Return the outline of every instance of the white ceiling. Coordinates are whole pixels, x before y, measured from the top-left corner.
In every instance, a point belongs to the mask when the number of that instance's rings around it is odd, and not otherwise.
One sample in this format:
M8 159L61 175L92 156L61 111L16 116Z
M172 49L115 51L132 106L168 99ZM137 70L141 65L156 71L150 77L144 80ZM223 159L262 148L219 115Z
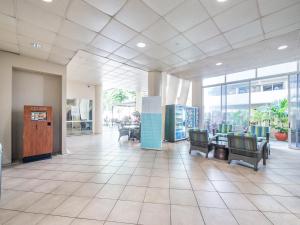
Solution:
M173 70L171 73L187 79L198 78L200 74L203 77L208 77L221 75L238 72L245 70L277 64L292 61L300 60L300 32L298 30L274 38L262 41L258 43L230 51L225 53L210 57L205 60L199 62L191 63L190 64ZM288 49L279 51L277 48L282 45L289 45ZM216 62L223 62L222 66L216 66Z
M148 88L148 73L144 71L115 61L80 50L73 58L67 67L67 71L68 79L80 81L83 81L90 84L98 84L102 82L104 89L117 88L138 91L143 92L147 92Z
M181 74L191 73L191 68L196 68L195 64L214 64L217 56L236 54L240 48L251 45L255 51L262 41L300 29L300 0L230 0L220 3L215 0L55 0L51 3L46 3L41 0L0 0L0 49L42 59L61 64L67 64L79 51L93 54L147 71L153 70L168 71L175 71ZM43 47L37 50L30 45L34 42L39 42ZM135 46L139 42L143 42L148 45L142 49ZM238 61L237 65L241 63L242 58ZM98 77L93 83L99 81ZM93 69L96 65L90 65ZM198 70L198 75L202 73Z

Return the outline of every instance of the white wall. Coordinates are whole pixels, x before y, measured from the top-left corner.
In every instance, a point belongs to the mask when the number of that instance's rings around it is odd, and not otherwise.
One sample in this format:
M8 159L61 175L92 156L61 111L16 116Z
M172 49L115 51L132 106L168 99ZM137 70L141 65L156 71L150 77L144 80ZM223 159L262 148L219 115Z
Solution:
M67 99L88 99L93 101L93 131L95 131L95 102L95 86L93 85L91 85L78 81L67 80Z
M89 99L94 101L95 99L95 85L89 85L85 83L78 81L67 80L67 99L78 98L82 98Z
M3 164L11 164L12 148L12 85L12 81L13 69L24 70L28 70L37 72L44 73L51 75L58 75L62 77L62 125L62 153L65 153L66 148L65 144L66 130L66 126L63 124L66 124L66 67L61 65L56 64L41 60L35 59L29 57L21 56L14 54L0 51L0 141L3 145L4 152L3 153Z
M168 74L164 74L163 85L163 102L165 105L176 104L186 105L187 100L191 81L182 79L172 75Z

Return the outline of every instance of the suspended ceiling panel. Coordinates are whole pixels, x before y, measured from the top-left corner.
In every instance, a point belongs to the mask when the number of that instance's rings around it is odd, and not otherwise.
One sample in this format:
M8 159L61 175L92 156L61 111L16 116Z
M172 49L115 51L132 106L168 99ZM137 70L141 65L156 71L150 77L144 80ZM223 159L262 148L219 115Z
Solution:
M80 50L77 53L67 67L67 80L75 80L91 84L95 84L102 83L105 89L116 88L126 89L131 90L143 92L148 90L148 73L142 70L128 66L118 62Z
M219 2L215 0L53 0L50 4L40 0L0 0L0 49L42 59L61 64L67 64L80 50L137 68L146 71L156 70L165 71L182 71L181 75L189 71L194 64L215 64L214 59L219 56L224 56L224 53L233 54L238 49L249 46L256 50L264 40L271 39L298 30L300 26L300 0L229 0L225 2ZM135 45L140 42L146 43L146 48L139 48ZM31 47L33 43L38 43L40 48ZM242 58L236 61L237 65L243 63ZM295 51L291 50L291 54Z

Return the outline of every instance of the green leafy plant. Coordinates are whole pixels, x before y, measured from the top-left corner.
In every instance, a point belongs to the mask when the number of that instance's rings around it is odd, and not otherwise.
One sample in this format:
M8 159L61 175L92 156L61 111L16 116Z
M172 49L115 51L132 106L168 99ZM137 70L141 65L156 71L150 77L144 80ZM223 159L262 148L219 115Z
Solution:
M233 112L227 113L227 122L228 120L230 124L235 125L239 125L245 127L248 125L248 110L238 110Z
M278 104L274 104L271 108L272 120L271 126L279 132L282 133L287 133L288 131L288 100L286 99L282 99Z
M269 126L270 122L272 118L271 119L271 114L270 105L265 105L267 106L261 106L257 108L252 109L251 112L251 117L250 124L255 125L265 126Z
M136 95L136 93L135 92L121 89L111 89L104 92L104 109L107 110L111 110L112 106L119 105L128 101L135 101Z

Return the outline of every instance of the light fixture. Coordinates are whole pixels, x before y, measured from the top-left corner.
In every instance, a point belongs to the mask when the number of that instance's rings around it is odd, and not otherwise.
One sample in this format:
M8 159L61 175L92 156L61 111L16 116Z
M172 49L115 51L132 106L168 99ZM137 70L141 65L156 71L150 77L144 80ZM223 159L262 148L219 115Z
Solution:
M218 0L216 1L222 3L228 1L226 0Z
M41 1L48 3L50 3L54 0L43 0Z
M136 44L137 47L142 48L146 47L146 44L142 42L140 42Z
M282 45L277 48L279 50L283 50L288 48L288 45Z
M31 46L34 48L40 48L43 46L41 44L37 42L33 42L32 44L31 42Z
M220 66L224 64L222 62L218 62L217 64L216 62L216 66Z

